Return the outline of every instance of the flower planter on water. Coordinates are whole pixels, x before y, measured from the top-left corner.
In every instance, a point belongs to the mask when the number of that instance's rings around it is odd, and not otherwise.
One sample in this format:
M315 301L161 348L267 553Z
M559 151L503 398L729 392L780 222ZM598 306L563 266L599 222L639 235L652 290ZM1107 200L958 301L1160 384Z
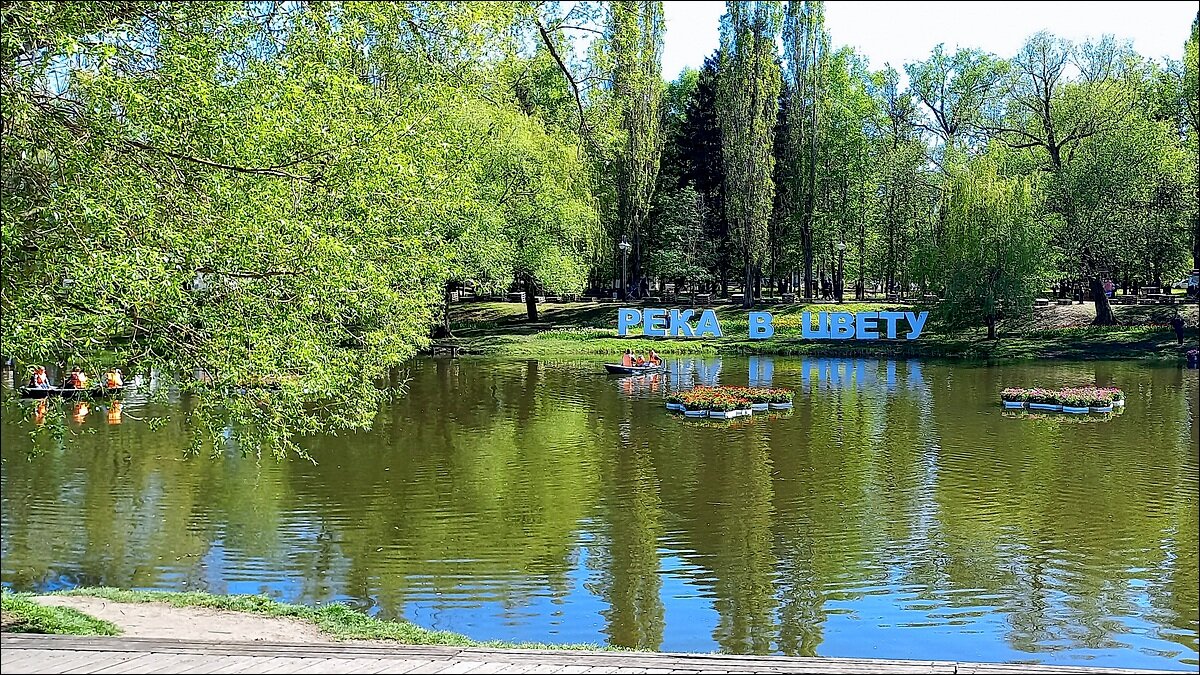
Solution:
M1124 406L1125 404L1125 399L1117 399L1113 401L1112 405L1115 406Z
M766 411L769 407L769 403L752 403L750 408L754 411Z
M709 411L705 410L688 410L684 409L684 415L687 417L696 418L707 417Z
M748 408L746 409L739 409L733 412L738 413L738 416L749 416L753 414L753 409Z
M668 402L666 405L666 410L677 411L685 411L685 406L681 403L672 403Z
M1009 409L1023 409L1025 406L1025 402L1021 401L1002 401L1004 408Z
M792 409L793 405L790 401L785 403L770 403L768 408L775 410L785 410Z
M709 413L709 418L728 419L738 416L738 411L734 410L724 411L710 410Z
M1105 413L1113 411L1113 405L1109 404L1111 405L1105 406L1091 406L1090 411L1094 413Z
M1034 410L1062 411L1062 406L1057 404L1039 403L1030 402L1028 405L1029 409Z
M1082 407L1076 407L1063 405L1061 409L1066 413L1072 413L1076 414L1087 413L1090 411L1090 408L1086 406Z

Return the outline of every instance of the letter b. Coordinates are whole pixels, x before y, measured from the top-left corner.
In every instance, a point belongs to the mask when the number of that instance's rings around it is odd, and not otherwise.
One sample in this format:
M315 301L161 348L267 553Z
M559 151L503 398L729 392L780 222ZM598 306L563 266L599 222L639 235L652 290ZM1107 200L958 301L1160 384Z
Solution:
M766 339L772 337L774 333L771 313L766 312L749 312L749 339Z

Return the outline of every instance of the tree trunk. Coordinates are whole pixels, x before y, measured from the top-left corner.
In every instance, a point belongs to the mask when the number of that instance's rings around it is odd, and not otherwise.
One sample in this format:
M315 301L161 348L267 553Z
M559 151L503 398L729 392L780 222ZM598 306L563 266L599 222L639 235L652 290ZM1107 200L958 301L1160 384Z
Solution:
M538 321L538 312L536 298L534 281L531 274L526 273L524 276L524 287L528 322L534 322Z
M804 260L804 279L805 287L804 296L806 300L812 300L814 296L814 279L813 275L814 257L812 247L811 235L804 237L804 250L803 254Z
M743 290L743 299L742 306L747 309L753 305L753 294L754 270L752 265L747 264L745 270Z
M995 315L989 314L986 319L989 340L996 340L996 319Z
M434 333L434 337L439 339L444 338L453 338L454 336L451 331L450 312L451 296L452 290L455 284L452 282L447 282L444 287L444 294L443 319L441 326L437 327Z
M1098 274L1092 274L1089 278L1089 289L1095 304L1095 308L1096 316L1093 323L1096 325L1117 325L1116 319L1108 299L1104 291L1103 284Z

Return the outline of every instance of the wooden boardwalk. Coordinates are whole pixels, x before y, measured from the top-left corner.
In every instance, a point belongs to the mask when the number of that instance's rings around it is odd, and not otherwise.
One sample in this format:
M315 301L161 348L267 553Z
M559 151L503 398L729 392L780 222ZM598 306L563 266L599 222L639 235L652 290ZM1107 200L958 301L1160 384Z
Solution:
M822 673L834 675L850 673L1144 673L1153 671L1136 670L926 661L691 654L521 650L345 643L292 644L252 642L216 642L117 637L89 637L7 634L0 637L0 667L5 675L19 673L503 673Z

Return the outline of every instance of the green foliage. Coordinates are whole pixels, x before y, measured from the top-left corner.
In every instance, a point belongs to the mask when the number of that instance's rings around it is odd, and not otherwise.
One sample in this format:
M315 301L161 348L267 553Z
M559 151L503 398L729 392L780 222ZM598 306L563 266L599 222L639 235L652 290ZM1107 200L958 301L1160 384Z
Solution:
M36 604L25 594L14 594L5 589L0 594L0 610L4 615L4 631L15 633L32 633L78 635L119 635L121 632L117 626L70 608L44 606Z
M721 24L722 67L718 74L718 112L723 142L722 150L726 181L725 208L734 243L739 249L747 288L753 275L761 267L766 251L767 226L774 198L773 165L773 147L777 105L781 84L780 74L776 59L776 45L783 16L777 2L729 2ZM747 292L746 303L752 300Z
M213 380L193 414L203 432L193 446L213 445L227 426L250 448L295 452L294 433L364 427L383 394L373 382L426 344L448 280L470 279L495 288L524 273L551 290L576 290L587 273L583 262L597 218L590 183L575 140L522 111L510 73L532 18L530 5L515 3L288 4L270 12L259 3L107 3L70 13L59 3L14 3L4 7L4 128L0 306L6 351L29 363L67 361L93 370L114 363L171 378L202 370ZM280 383L280 389L243 389L261 377ZM180 386L198 391L199 384L183 376ZM525 102L545 110L549 101Z
M1034 297L1044 283L1048 233L1036 187L1029 178L1004 178L998 174L994 165L984 159L950 174L942 204L944 229L931 257L935 262L934 276L940 280L946 294L938 306L939 317L949 326L955 327L987 323L990 337L994 337L996 323L1001 317L1014 318L1028 313Z
M661 74L661 57L665 27L661 2L642 0L620 0L610 3L611 21L610 45L614 62L613 83L615 102L621 112L621 128L624 144L617 166L618 222L620 236L628 236L635 247L635 261L640 261L642 230L651 207L651 201L659 170L662 145L660 131L660 125L663 85Z

